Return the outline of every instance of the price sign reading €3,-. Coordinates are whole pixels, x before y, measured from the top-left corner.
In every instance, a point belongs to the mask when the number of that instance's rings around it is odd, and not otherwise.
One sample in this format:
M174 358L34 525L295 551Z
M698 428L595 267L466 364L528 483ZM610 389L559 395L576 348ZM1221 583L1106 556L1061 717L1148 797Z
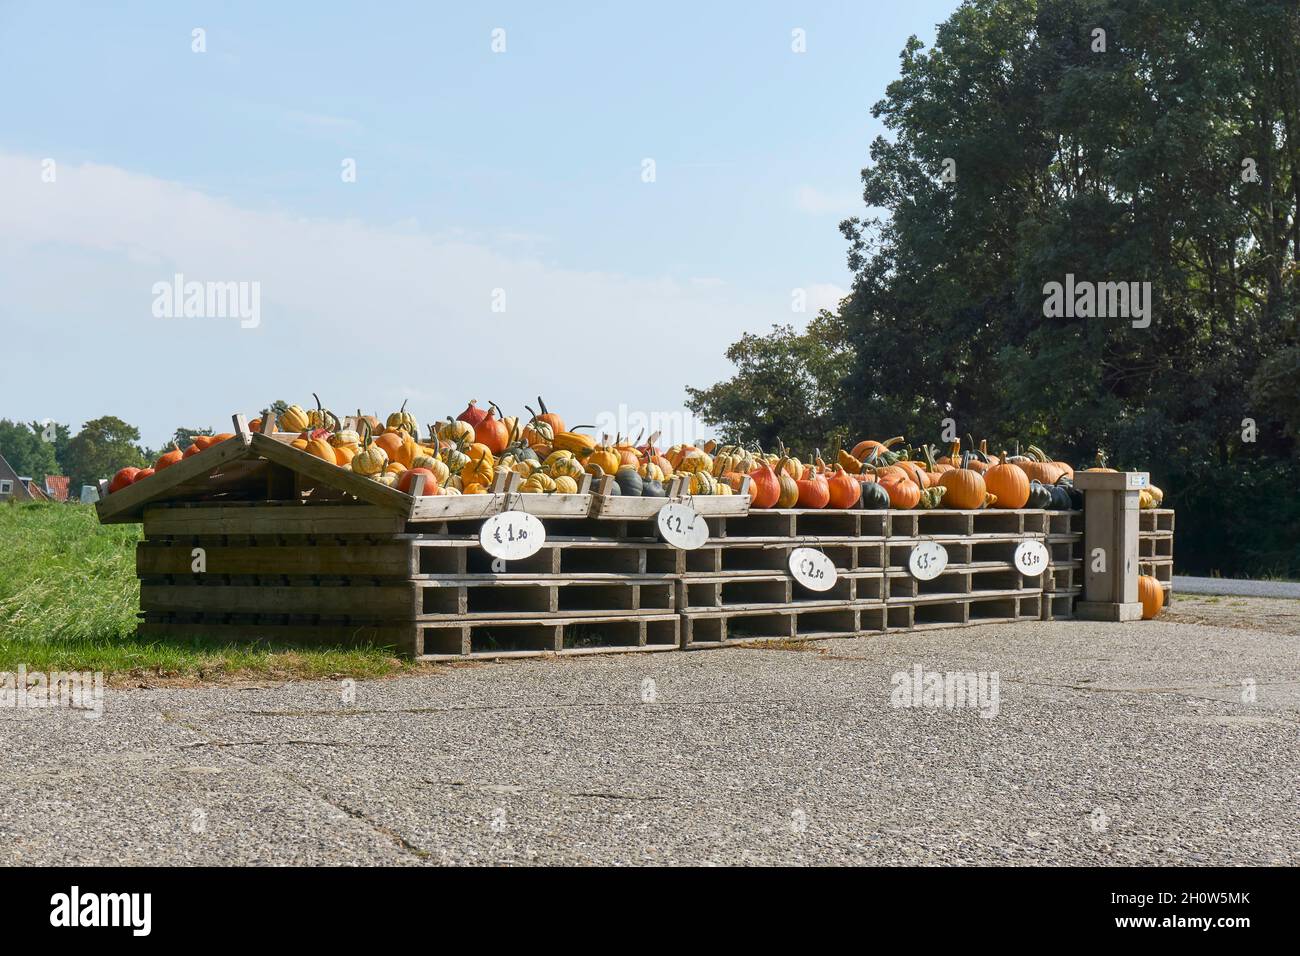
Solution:
M909 554L908 568L910 573L917 580L931 580L939 576L947 566L948 560L948 554L943 545L932 541L920 542Z
M482 526L479 537L482 548L493 557L505 560L519 560L535 554L546 541L544 524L535 516L526 512L510 511L490 517Z

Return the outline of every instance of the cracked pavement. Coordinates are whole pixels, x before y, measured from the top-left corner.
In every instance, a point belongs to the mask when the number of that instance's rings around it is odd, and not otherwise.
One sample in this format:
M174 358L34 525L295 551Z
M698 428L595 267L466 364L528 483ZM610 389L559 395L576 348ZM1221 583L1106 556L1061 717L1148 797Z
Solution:
M344 704L342 682L186 689L108 690L102 720L69 710L0 711L0 862L11 864L737 864L741 863L1296 864L1300 854L1300 601L1252 628L1246 609L1204 608L1190 624L1176 618L1129 625L1071 622L996 625L824 641L800 646L513 661L443 669L430 674L356 683L354 702ZM892 676L919 664L927 671L997 671L1000 712L984 719L977 709L893 708ZM645 678L653 680L654 702L642 701Z

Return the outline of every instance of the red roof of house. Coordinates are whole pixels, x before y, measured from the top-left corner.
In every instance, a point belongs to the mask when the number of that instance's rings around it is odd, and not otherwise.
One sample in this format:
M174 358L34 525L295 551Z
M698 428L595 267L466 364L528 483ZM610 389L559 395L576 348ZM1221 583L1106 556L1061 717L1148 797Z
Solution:
M45 481L46 489L52 499L59 502L66 502L68 499L70 480L69 476L51 475L47 475Z

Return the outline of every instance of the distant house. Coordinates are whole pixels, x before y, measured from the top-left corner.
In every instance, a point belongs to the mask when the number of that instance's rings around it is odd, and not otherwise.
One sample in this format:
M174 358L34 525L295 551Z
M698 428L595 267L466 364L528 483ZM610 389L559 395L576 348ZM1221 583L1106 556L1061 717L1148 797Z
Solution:
M23 501L36 500L31 491L32 482L30 478L22 478L18 475L4 458L0 454L0 502L11 501ZM44 493L40 493L41 498L45 498Z
M70 489L70 478L66 476L54 475L49 475L45 477L44 490L46 494L51 500L59 502L67 502Z

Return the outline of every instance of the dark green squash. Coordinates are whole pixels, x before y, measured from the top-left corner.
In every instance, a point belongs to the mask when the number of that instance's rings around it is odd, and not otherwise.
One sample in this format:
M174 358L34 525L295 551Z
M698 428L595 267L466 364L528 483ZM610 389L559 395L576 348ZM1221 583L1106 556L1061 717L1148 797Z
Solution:
M626 465L619 468L615 475L615 482L619 487L623 495L637 497L643 496L643 487L644 483L636 468L630 465Z
M1064 485L1057 484L1050 486L1049 490L1051 498L1048 506L1049 510L1066 511L1073 509L1068 489Z
M643 480L643 486L642 497L667 497L666 490L661 482L654 480Z
M1050 508L1053 496L1051 489L1034 479L1030 484L1030 491L1025 507L1031 509L1045 509Z
M857 507L866 510L887 510L891 507L888 492L877 482L862 482L862 494Z

